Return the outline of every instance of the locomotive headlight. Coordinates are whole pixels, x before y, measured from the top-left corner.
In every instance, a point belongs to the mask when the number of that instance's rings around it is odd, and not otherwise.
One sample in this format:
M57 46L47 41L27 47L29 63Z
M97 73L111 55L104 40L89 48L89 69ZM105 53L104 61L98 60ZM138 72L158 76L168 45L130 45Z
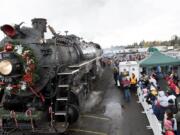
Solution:
M11 62L7 60L4 60L0 62L0 73L3 75L9 75L12 71L13 67Z

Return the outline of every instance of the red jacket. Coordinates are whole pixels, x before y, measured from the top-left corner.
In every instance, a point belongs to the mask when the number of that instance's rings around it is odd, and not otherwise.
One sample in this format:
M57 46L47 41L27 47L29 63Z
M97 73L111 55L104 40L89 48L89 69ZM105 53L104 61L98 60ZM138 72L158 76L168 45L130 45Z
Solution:
M124 80L122 81L123 87L129 87L130 85L130 81L126 79L127 80Z
M173 90L174 91L175 91L177 86L175 84L171 79L169 83L169 88Z

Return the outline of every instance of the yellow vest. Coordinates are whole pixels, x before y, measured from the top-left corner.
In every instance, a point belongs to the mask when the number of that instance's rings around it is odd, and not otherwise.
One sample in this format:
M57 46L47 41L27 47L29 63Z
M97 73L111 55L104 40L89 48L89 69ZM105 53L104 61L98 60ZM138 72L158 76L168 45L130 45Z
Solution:
M137 82L137 81L136 77L132 78L131 76L131 84L136 84Z

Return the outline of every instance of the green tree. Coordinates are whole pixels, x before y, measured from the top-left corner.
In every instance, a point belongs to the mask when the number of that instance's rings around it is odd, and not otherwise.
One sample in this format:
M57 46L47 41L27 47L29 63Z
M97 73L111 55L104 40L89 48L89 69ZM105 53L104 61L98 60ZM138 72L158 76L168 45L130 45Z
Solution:
M173 44L173 46L177 44L178 44L178 36L177 35L173 35L171 38L171 42L170 40L171 44L172 46Z

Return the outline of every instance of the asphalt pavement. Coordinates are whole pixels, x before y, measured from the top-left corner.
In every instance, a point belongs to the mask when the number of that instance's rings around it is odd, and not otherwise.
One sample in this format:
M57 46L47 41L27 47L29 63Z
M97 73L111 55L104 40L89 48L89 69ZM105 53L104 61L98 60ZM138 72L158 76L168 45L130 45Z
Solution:
M142 113L143 109L141 105L137 103L137 98L136 93L132 93L131 96L131 101L128 103L124 101L123 94L122 90L114 85L114 82L111 69L110 67L106 67L100 79L94 82L95 86L93 91L88 101L84 110L84 113L82 113L80 118L78 122L71 126L70 126L68 134L73 135L153 135L153 134L152 130L146 128L149 124L145 114Z

